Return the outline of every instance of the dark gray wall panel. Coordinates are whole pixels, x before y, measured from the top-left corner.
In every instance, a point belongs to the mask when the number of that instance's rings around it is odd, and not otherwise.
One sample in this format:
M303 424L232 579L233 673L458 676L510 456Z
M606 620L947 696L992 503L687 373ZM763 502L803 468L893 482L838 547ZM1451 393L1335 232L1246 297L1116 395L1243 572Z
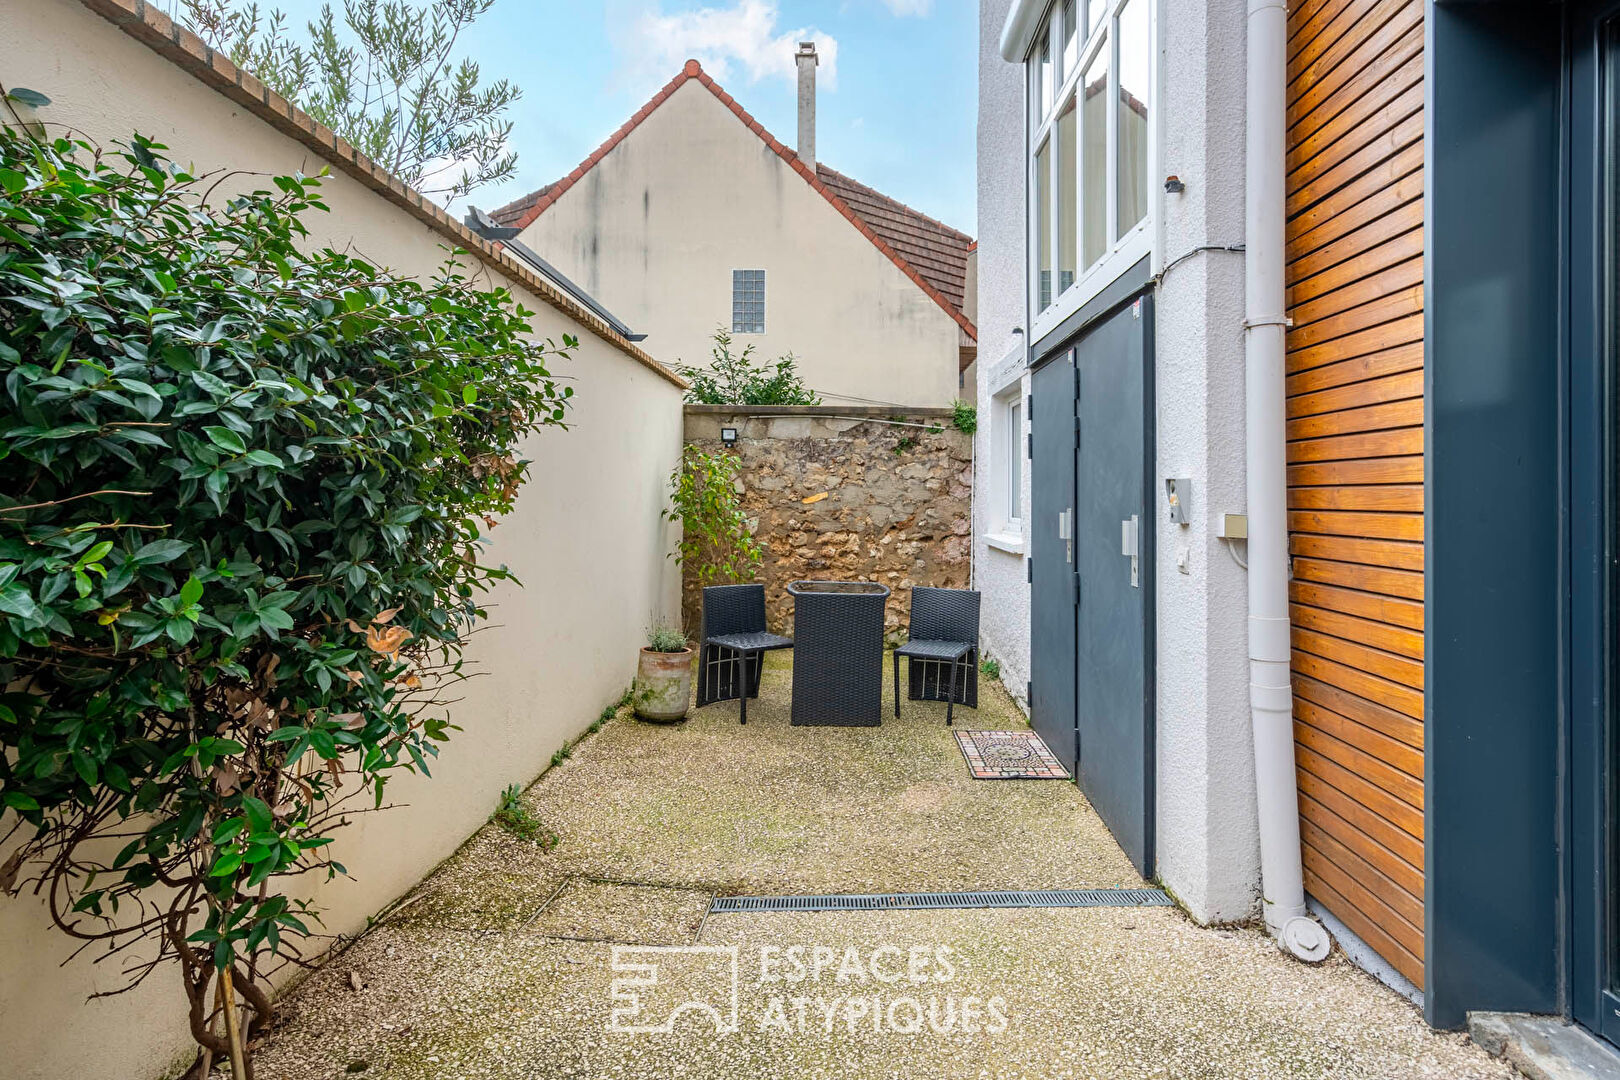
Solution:
M1560 126L1561 8L1540 5L1438 4L1429 11L1427 218L1426 746L1427 1016L1437 1026L1460 1027L1468 1010L1558 1011L1560 727L1561 548L1560 507Z

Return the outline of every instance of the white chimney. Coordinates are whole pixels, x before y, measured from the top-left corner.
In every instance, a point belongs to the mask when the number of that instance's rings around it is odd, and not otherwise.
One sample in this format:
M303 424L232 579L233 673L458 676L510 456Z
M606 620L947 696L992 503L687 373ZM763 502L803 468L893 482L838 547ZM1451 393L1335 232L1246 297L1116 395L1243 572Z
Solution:
M797 154L802 161L813 170L816 164L815 148L816 108L816 67L819 61L814 42L800 42L795 56L798 80L798 127Z

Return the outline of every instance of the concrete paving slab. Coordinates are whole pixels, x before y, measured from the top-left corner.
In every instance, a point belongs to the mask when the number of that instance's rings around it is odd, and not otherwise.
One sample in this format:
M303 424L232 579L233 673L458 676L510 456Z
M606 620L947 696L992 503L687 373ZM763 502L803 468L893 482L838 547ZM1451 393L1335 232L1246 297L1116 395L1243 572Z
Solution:
M1469 1018L1469 1031L1475 1042L1487 1051L1510 1063L1528 1080L1620 1080L1620 1053L1582 1029L1559 1018L1508 1013L1472 1013Z

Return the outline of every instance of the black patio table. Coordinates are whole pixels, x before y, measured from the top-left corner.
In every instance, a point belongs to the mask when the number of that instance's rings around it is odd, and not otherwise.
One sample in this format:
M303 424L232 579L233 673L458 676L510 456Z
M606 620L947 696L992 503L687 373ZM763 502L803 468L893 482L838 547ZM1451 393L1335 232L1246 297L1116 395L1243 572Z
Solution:
M882 720L882 666L885 603L890 589L878 583L829 581L792 581L787 590L794 598L794 655L791 715L791 725L850 726L879 726Z

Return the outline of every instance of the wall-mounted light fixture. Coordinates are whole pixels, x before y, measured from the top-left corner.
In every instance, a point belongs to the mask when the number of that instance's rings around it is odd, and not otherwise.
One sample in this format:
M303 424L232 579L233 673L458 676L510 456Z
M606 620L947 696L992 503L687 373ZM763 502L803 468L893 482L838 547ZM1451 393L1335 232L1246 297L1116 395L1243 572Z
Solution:
M735 446L738 438L738 429L733 427L723 427L720 433L720 437L724 446L728 448Z

